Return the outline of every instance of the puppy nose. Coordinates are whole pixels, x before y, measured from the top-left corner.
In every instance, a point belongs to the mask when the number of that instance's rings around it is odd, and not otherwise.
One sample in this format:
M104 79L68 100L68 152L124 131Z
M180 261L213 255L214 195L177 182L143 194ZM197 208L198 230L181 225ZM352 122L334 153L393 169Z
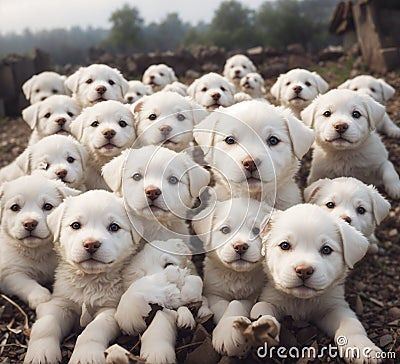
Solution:
M172 127L171 127L167 125L163 125L159 127L159 129L161 133L161 134L166 135L167 135L172 131Z
M54 121L59 125L62 126L66 123L66 119L62 117L63 118L58 118Z
M240 75L241 71L239 70L235 70L235 75Z
M297 94L298 94L302 91L302 87L300 86L295 86L294 88L293 86L293 91Z
M24 221L22 223L25 229L25 230L29 231L33 231L37 226L38 225L38 221L34 219L28 219Z
M244 254L248 249L248 247L249 247L247 243L239 242L233 244L233 248L237 254L238 253L240 255Z
M102 132L104 136L107 139L112 139L116 134L115 130L111 129L106 129Z
M98 241L93 239L89 239L84 241L83 240L82 244L84 248L88 253L92 254L98 250L101 245L102 244Z
M340 134L344 133L347 130L349 126L347 123L343 122L337 122L333 124L334 129Z
M297 276L303 280L310 278L314 271L315 270L311 267L307 265L300 265L295 268L295 273L296 271Z
M107 90L105 86L97 86L96 88L96 92L100 94L104 94L106 91Z
M152 80L154 80L155 76L153 75L151 75L150 78Z
M211 95L212 99L217 100L219 100L221 96L221 94L217 92L215 93L214 93Z
M340 218L347 222L349 224L350 224L352 220L349 216L345 215L341 215Z
M256 170L257 170L256 162L251 158L249 157L242 161L242 163L244 167L247 171L252 172Z
M63 169L59 169L57 170L56 170L55 174L56 174L58 178L62 179L66 177L68 172L66 171L68 170Z
M155 187L149 187L145 189L145 193L148 198L153 201L154 200L158 198L161 194L162 193L160 189Z
M127 99L128 103L132 103L133 102L133 98L134 97L131 96L127 97Z

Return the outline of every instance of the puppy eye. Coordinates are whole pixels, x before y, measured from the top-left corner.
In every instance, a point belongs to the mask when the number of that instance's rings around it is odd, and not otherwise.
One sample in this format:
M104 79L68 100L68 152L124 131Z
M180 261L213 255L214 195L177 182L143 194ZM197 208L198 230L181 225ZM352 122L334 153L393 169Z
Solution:
M226 90L226 88L222 86L220 88L224 93Z
M245 65L241 66L245 69L247 69L247 66Z
M331 115L331 112L329 111L325 111L323 114L323 116L328 117L332 116Z
M81 224L79 222L75 221L76 222L73 222L70 226L72 229L77 230L81 228Z
M21 207L17 204L13 204L10 208L12 211L16 212L20 211Z
M40 89L36 89L35 92L38 93L40 92Z
M136 181L138 181L142 179L142 175L140 173L136 173L131 177Z
M288 242L282 242L280 245L279 243L279 247L283 250L288 250L292 247L291 246Z
M108 228L109 231L111 232L115 232L119 230L120 228L120 226L116 223L111 223Z
M90 84L94 81L90 78L86 80L87 85L88 84Z
M157 117L157 115L155 114L150 114L148 117L149 120L155 120Z
M75 115L71 112L67 112L68 116L72 117Z
M43 116L46 118L49 118L51 115L51 113L47 113Z
M137 96L141 96L143 95L139 92L137 92L136 94Z
M331 202L326 203L326 207L330 209L333 209L335 207L335 203L330 201Z
M108 79L108 83L111 85L114 85L116 83L114 81L110 79L109 81Z
M353 91L357 91L358 89L359 88L355 87L354 86Z
M173 266L174 264L170 262L167 262L166 264L165 262L164 269L168 267L169 266Z
M53 94L57 94L58 92L58 90L54 89L52 91Z
M68 157L67 158L67 162L69 163L73 163L75 160L76 159L70 156Z
M273 136L272 136L270 137L269 137L267 141L268 145L273 146L277 145L280 141L277 137Z
M119 125L123 128L127 126L127 124L124 120L120 120L119 123Z
M258 227L254 227L252 230L252 233L257 236L260 232L260 229Z
M326 255L330 255L333 251L333 249L327 245L326 245L322 247L320 251L322 253L320 254Z
M91 124L92 127L96 127L99 126L99 122L97 121L93 121Z
M369 89L373 92L376 92L375 88L370 87L372 88Z
M178 182L178 178L174 176L170 176L168 180L169 183L173 184L177 184Z
M229 136L227 137L226 137L224 141L228 144L231 145L236 143L236 141L234 137L233 136Z
M53 209L53 205L49 203L45 203L42 207L43 210L49 211Z
M159 72L160 76L164 76L164 73L160 72L160 74Z
M182 114L177 114L177 117L178 121L182 121L186 119L184 115Z
M361 113L358 111L356 110L352 112L352 117L356 119L360 118L361 117Z
M356 209L356 210L358 214L361 214L362 215L366 213L366 209L364 207L360 206Z
M289 86L291 82L289 80L286 84L286 86Z
M206 92L207 91L207 87L203 87L201 90L202 92Z
M40 164L40 168L44 170L48 170L49 166L50 165L46 162L41 162Z
M307 82L306 80L305 85L309 87L311 86L311 83L308 81Z
M226 226L223 226L220 230L223 234L226 234L230 233L231 230L230 227Z

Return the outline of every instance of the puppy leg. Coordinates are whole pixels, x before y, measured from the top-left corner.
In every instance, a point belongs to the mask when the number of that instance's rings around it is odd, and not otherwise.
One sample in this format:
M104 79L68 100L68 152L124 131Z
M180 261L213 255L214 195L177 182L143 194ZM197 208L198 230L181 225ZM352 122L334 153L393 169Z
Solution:
M388 194L391 198L396 199L400 198L400 182L399 177L392 163L388 160L383 163L383 164L380 169L380 174L382 177L382 182L385 189ZM379 184L379 180L378 183L376 184Z
M197 317L201 319L210 315L213 315L213 312L210 310L207 298L204 296L202 296L202 304L198 311L197 316Z
M111 346L105 351L106 363L107 364L125 364L136 363L135 357L127 350L117 344L115 344Z
M116 338L120 332L118 325L114 317L115 313L115 309L106 309L97 314L93 321L89 323L82 333L78 336L74 350L70 359L69 364L94 364L92 363L100 364L106 362L104 352L107 348L110 342Z
M196 325L196 321L195 321L193 316L189 309L186 306L182 306L177 309L177 319L176 323L179 328L193 329Z
M379 251L379 247L378 245L379 241L375 235L375 233L372 233L369 237L368 235L368 239L370 243L368 250L368 253L373 254L377 253Z
M384 134L388 135L389 137L396 138L400 138L400 128L392 121L387 113L385 113L384 117L378 125L377 127L377 131Z

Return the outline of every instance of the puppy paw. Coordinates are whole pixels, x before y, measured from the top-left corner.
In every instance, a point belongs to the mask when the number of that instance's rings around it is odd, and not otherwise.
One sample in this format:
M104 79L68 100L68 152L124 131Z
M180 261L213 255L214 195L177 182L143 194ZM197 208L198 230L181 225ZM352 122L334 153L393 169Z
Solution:
M171 265L166 267L165 270L165 275L168 282L178 284L183 280L184 275L184 271L180 268L179 267L174 265Z
M76 346L73 352L69 361L69 364L106 364L106 359L104 353L105 349L103 345L93 342L88 342L83 345Z
M104 352L106 360L106 364L129 364L131 363L130 358L134 359L132 354L128 351L122 347L117 344L115 344L110 347Z
M199 309L197 315L198 318L201 319L208 317L214 316L213 315L213 313L208 306L209 305L203 304Z
M373 343L367 336L363 335L355 335L350 337L340 336L336 338L336 343L338 346L339 355L344 359L346 363L359 364L378 364L382 362L381 356L382 350Z
M191 312L190 311L186 306L182 306L177 309L177 318L176 323L179 328L192 329L196 326L196 323Z
M52 296L49 290L44 287L40 286L37 286L28 296L28 303L30 308L32 309L36 309L39 304L46 302L50 300Z
M170 346L165 344L158 345L158 344L151 347L142 348L140 353L140 357L148 363L155 364L169 364L176 363L176 357L175 350L174 346Z
M59 342L51 338L44 338L40 339L34 340L31 339L28 346L27 352L24 359L24 364L30 364L53 363L57 363L61 362L62 357Z
M244 337L240 329L238 329L238 323L243 324L241 323L251 325L251 321L247 318L243 316L233 316L227 317L221 319L214 330L212 336L212 343L215 350L219 353L223 355L243 357L247 355L251 348L251 346L247 338Z

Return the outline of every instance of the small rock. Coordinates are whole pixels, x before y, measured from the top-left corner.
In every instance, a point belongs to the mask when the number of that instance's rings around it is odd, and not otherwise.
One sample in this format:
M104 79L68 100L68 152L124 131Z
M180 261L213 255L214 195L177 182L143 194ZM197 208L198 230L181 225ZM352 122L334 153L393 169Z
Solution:
M390 237L394 237L398 235L398 231L395 227L394 229L391 229L388 234Z
M396 307L393 307L388 310L388 314L389 318L394 319L392 320L400 319L400 308Z
M391 344L393 341L392 335L387 334L387 335L382 336L380 339L380 347L384 347L389 344Z

